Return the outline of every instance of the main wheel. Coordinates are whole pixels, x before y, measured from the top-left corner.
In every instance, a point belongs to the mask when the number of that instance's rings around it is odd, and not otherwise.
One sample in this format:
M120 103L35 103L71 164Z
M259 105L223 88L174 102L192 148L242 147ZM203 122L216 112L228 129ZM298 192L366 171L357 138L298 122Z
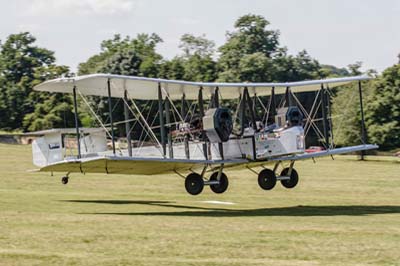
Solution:
M229 183L227 176L223 173L221 173L219 184L214 184L210 185L210 187L213 192L218 194L223 193L227 190ZM209 180L212 181L216 181L218 176L218 172L216 172L212 174Z
M290 177L290 179L286 180L281 180L281 184L286 188L294 188L298 183L299 178L298 175L297 171L294 169L292 169ZM289 171L289 168L282 169L281 176L287 176Z
M188 175L185 180L185 188L188 193L192 195L197 195L201 193L204 187L204 181L200 175L196 173L192 173Z
M64 178L63 176L61 180L62 184L64 184L64 185L68 183L69 179L68 176L64 176Z
M265 190L269 190L273 189L276 184L277 179L275 174L274 171L273 171L269 169L265 169L261 171L258 176L258 183L261 188Z

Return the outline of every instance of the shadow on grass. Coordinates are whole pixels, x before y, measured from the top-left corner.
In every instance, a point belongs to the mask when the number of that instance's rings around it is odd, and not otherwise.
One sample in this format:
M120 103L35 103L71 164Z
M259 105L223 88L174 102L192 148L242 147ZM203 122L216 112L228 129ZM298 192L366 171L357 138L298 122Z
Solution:
M173 203L175 202L167 201L156 201L136 200L60 200L63 202L84 203L106 204L120 205L127 204L132 204L147 205L158 206L175 208L180 209L186 209L205 210L212 211L210 210L219 211L230 211L227 209L219 208L199 207L195 206L179 205Z
M144 204L149 205L166 204L173 203L169 201L156 201L136 200L59 200L62 202L84 203L104 204L113 204L117 205L130 204Z
M187 216L210 217L241 217L274 216L357 216L383 214L393 214L400 213L400 206L380 205L345 205L337 206L333 205L323 206L301 206L281 207L269 208L247 209L238 209L216 208L191 206L174 204L173 202L165 201L135 201L113 200L69 200L66 202L87 203L112 204L142 204L154 206L165 207L176 209L180 209L180 211L168 211L146 212L113 212L91 213L82 213L85 214L112 215L152 216ZM181 212L182 208L187 210Z

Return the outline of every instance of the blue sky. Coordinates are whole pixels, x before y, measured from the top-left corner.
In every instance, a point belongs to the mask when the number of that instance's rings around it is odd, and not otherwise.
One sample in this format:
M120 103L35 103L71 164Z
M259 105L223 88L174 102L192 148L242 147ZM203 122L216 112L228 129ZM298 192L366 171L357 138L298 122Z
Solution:
M165 42L157 48L164 57L171 58L180 52L178 47L180 36L185 33L204 34L218 45L224 44L226 31L232 30L234 22L239 16L250 13L262 15L271 22L270 29L279 29L281 44L288 47L290 53L294 54L303 49L307 50L309 54L324 64L331 64L341 67L362 60L365 69L376 69L380 71L397 62L400 51L400 1L394 0L373 1L369 0L337 0L333 1L323 0L229 0L204 0L200 1L188 0L146 0L0 0L0 39L4 40L8 34L29 30L37 38L40 45L56 52L58 63L70 66L75 71L78 64L99 51L100 41L110 38L116 33L133 36L142 32L149 33L154 32L160 35Z

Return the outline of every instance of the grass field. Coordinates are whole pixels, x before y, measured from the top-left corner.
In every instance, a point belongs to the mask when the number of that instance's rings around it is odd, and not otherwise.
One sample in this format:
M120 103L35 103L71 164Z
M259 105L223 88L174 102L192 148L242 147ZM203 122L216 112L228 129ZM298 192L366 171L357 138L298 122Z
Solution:
M339 156L334 162L329 158L297 163L296 168L301 176L299 186L292 190L288 190L279 185L272 191L263 191L258 187L255 175L248 171L227 172L231 186L224 195L215 195L207 187L202 195L194 197L185 193L182 179L173 175L144 177L136 176L71 175L69 185L63 186L60 181L61 173L52 177L44 173L27 173L27 169L32 169L30 146L0 145L0 265L235 265L400 265L400 163L393 161L372 161L362 162ZM203 201L219 201L236 203L232 205L207 203Z

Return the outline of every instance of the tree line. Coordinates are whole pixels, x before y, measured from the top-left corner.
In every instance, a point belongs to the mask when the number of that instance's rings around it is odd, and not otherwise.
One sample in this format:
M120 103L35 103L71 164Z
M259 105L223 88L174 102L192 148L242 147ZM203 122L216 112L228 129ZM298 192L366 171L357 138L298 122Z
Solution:
M280 43L278 30L271 29L269 21L258 15L248 14L238 18L233 26L233 30L227 33L225 43L217 48L215 43L204 36L195 36L191 34L185 34L181 37L179 46L181 53L173 58L167 59L157 52L156 47L163 41L159 35L142 33L134 37L117 35L100 43L101 51L80 64L76 75L96 73L107 73L171 79L210 82L214 81L229 82L278 82L306 80L360 74L361 63L352 64L345 68L321 64L304 50L294 55L289 54L287 48ZM4 42L0 42L0 130L14 130L31 131L57 127L73 127L73 109L71 95L33 92L32 87L48 79L75 75L67 66L57 65L54 52L36 45L36 38L27 32L9 35ZM392 149L400 146L400 63L388 68L375 79L364 84L365 92L364 102L369 142L377 143L384 149ZM331 102L335 138L338 145L356 144L360 133L360 114L354 89L333 91ZM85 106L81 103L79 117L82 126L93 126L93 120ZM93 97L89 101L103 111L104 119L107 115L106 100ZM302 97L306 108L310 108L312 103L307 95ZM123 115L122 111L114 113L118 115ZM145 109L144 103L138 103ZM375 76L376 72L370 71Z

